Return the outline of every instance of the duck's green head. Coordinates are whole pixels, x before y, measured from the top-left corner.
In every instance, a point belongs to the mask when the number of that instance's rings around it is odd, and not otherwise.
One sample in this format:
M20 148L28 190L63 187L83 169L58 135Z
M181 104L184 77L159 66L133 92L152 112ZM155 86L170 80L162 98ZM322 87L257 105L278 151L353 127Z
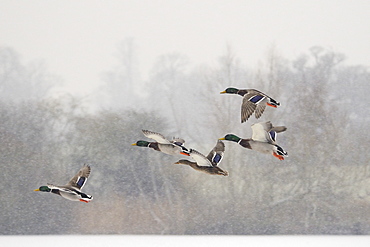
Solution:
M130 145L144 147L148 147L150 143L147 141L140 140L135 143Z
M240 89L234 88L230 88L232 87L228 88L225 90L219 93L222 94L226 93L229 94L237 94L239 90Z
M42 186L38 189L33 190L35 191L48 192L52 191L51 190L48 186Z
M225 137L218 139L221 140L225 140L230 141L239 142L241 138L240 138L237 136L233 134L229 134L225 135Z

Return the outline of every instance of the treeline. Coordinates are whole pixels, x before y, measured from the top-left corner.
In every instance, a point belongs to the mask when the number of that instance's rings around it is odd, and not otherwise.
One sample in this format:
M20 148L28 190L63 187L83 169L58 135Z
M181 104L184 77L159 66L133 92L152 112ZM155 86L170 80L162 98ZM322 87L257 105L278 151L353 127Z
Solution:
M68 94L55 99L46 96L57 80L45 80L53 84L34 84L46 86L43 95L32 95L14 100L4 97L0 102L0 179L2 187L0 194L0 234L366 234L370 234L369 208L370 158L367 150L369 117L365 114L369 72L366 67L345 65L343 55L318 47L314 47L293 61L288 61L271 49L265 62L255 71L245 67L230 49L221 57L217 66L190 66L182 55L176 54L161 57L148 81L139 83L140 88L127 87L137 80L129 70L111 71L100 90L109 96L109 89L122 93L122 98L129 98L129 102L112 98L115 105L92 113L85 110L78 99ZM230 132L246 138L251 136L250 124L270 120L276 125L286 125L289 129L278 136L278 142L290 155L285 161L244 149L234 143L227 142L225 156L220 166L230 173L230 177L214 176L196 172L188 167L173 164L181 157L171 157L155 151L129 145L144 137L140 129L148 129L162 133L169 137L176 136L184 138L187 146L207 154L219 138ZM253 117L246 123L240 125L240 111L241 97L218 94L228 86L259 89L266 92L283 104L277 109L268 109L258 121ZM44 183L65 184L84 163L92 165L92 174L84 190L95 197L89 204L75 203L55 196L32 192ZM26 75L34 69L22 64L13 51L3 48L0 52L0 62L8 61L0 73L1 95L7 94L13 78L22 78L23 83L29 83ZM122 84L111 84L109 78L122 78ZM40 78L52 78L45 72L38 74ZM24 69L12 74L17 65ZM22 93L22 82L17 90Z

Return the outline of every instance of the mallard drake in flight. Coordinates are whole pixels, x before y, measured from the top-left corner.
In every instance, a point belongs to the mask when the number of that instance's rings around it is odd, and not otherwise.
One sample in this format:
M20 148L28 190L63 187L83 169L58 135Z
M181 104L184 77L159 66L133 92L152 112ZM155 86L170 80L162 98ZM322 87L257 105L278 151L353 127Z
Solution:
M241 123L246 122L250 116L254 113L256 118L260 118L264 111L267 105L276 108L281 104L269 96L255 89L242 89L232 88L228 88L224 91L220 92L222 94L226 93L229 94L237 94L243 97L241 109Z
M253 132L251 139L243 139L233 134L228 134L224 137L219 140L226 140L235 142L245 148L251 149L259 152L267 154L271 154L280 160L284 160L284 156L288 156L288 153L283 150L283 148L276 144L277 133L285 131L287 129L285 126L281 126L273 127L270 121L264 122L253 124L251 127Z
M179 138L175 138L171 141L165 138L162 134L154 132L147 130L142 130L143 134L147 137L151 139L155 140L155 142L151 142L140 140L133 144L131 145L142 147L146 147L171 155L176 155L180 154L184 155L189 156L189 150L185 147L182 145L186 142L184 140Z
M45 185L47 186L42 186L38 189L37 189L33 191L50 192L59 195L66 199L73 201L80 201L85 202L87 203L93 199L93 197L82 192L81 191L81 190L85 184L86 183L91 171L91 169L89 165L84 165L79 171L66 185L62 186L57 186L50 184Z
M221 169L218 165L221 161L223 157L225 148L225 146L223 142L219 140L216 145L210 152L207 156L207 157L201 153L191 148L189 152L190 156L197 162L193 162L188 160L182 159L176 162L175 164L179 164L188 165L194 169L200 171L213 175L219 175L228 176L228 172Z

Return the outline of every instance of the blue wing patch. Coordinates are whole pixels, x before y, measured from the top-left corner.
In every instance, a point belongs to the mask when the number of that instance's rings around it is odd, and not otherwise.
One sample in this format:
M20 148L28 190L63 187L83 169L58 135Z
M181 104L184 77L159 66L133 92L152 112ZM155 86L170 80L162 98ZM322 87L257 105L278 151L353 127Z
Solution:
M276 141L276 131L270 131L269 133L272 140L275 141Z
M249 99L249 101L254 103L257 104L266 97L261 95L260 95L256 95L252 97Z
M212 162L213 162L217 164L221 161L222 157L222 155L221 155L217 153L216 153L213 158Z
M76 184L80 187L82 187L84 184L86 180L86 178L84 177L80 177L77 182Z
M250 101L253 103L257 104L258 103L264 99L265 97L261 95L254 95L256 96L252 96L249 100Z

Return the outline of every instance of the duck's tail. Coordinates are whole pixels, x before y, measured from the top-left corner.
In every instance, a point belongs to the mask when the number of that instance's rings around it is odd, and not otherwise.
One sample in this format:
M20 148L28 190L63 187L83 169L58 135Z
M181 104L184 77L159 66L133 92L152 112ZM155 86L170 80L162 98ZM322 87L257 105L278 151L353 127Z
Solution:
M280 107L280 102L278 102L271 98L269 98L269 102L267 102L267 106L268 105L272 107L277 108L279 105Z

